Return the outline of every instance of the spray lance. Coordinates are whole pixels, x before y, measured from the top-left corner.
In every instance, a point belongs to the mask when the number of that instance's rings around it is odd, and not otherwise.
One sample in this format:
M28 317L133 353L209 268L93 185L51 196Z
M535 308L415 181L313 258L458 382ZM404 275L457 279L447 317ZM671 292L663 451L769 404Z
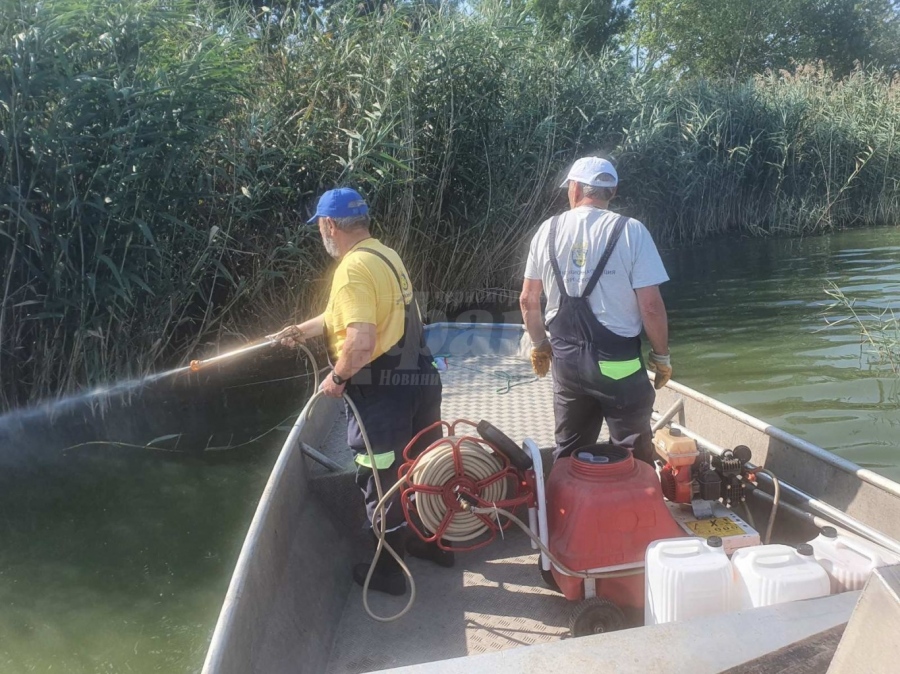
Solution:
M231 351L204 359L198 359L192 360L187 368L179 369L179 372L185 369L195 373L200 371L208 365L218 363L256 351L271 346L278 345L280 342L274 335L269 335L262 339ZM314 380L314 390L318 390L320 382L320 374L317 362L312 352L302 343L296 344L306 355L312 365Z
M191 360L188 369L192 372L198 372L205 367L214 363L218 363L256 351L271 346L278 345L281 341L278 336L283 333L279 332L265 337L237 349L204 359L199 359ZM319 374L316 360L310 350L303 344L298 341L297 346L304 351L313 366L316 380L316 389L318 388L319 380Z
M388 622L396 620L406 614L411 608L416 598L416 584L410 571L404 561L385 539L385 521L384 512L391 497L408 483L410 474L404 476L386 493L382 487L372 448L364 422L353 400L345 393L342 397L357 421L365 447L373 469L376 489L379 499L374 511L380 526L373 527L377 542L375 554L370 564L363 587L363 601L364 609L370 617L379 622ZM379 557L386 552L396 560L409 583L410 595L405 607L397 614L387 617L376 615L369 605L368 598L370 581ZM491 509L479 508L477 501L462 498L464 511L494 516L502 515L521 528L552 561L569 575L584 578L598 578L628 576L642 573L644 569L629 569L620 571L595 573L574 571L565 566L530 529L531 528L511 512L495 507ZM280 342L269 336L258 342L207 359L191 361L189 368L191 372L197 372L207 365L249 353ZM299 345L313 364L316 379L315 391L294 426L294 432L303 425L323 395L319 389L319 376L316 359L303 343ZM305 443L299 443L300 451L335 472L341 472L343 467ZM417 440L418 436L411 440L411 444Z
M226 360L246 354L279 343L271 337L267 337L263 339L245 346L219 355L204 359L197 359L190 361L189 368L191 372L197 372L208 365Z

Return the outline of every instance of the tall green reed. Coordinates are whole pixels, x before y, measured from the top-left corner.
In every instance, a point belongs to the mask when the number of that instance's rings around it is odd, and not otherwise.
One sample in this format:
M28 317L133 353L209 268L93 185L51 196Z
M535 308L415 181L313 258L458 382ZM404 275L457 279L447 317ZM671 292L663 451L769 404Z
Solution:
M868 365L890 371L893 375L900 376L900 317L889 307L876 312L859 310L855 299L847 297L843 291L833 282L829 282L823 291L835 301L827 310L831 317L826 319L830 328L848 324L852 325L858 330L861 343L871 357Z
M199 339L231 329L226 320L243 294L264 280L255 271L258 256L272 256L270 241L255 251L241 230L250 224L247 190L226 160L235 153L235 125L242 101L250 94L248 61L255 57L253 43L223 16L205 13L186 0L164 4L148 0L108 3L86 0L51 0L3 5L4 38L0 79L3 193L3 256L6 266L0 327L0 392L7 407L50 392L65 392L106 377L142 374L180 353L194 350Z
M630 69L627 60L610 53L590 58L499 4L482 3L472 16L428 6L399 5L359 18L353 5L298 12L221 13L203 1L24 0L0 6L0 173L3 179L0 257L6 265L0 316L0 405L11 406L119 376L136 376L274 328L321 306L326 264L315 230L303 226L318 193L344 183L361 189L372 205L377 233L402 253L430 309L441 311L456 300L448 292L517 287L530 234L542 219L566 206L557 185L567 164L580 153L607 152L618 160L622 183L615 207L643 220L662 244L677 244L721 234L803 234L854 225L900 223L898 83L876 72L858 72L838 82L816 67L765 75L744 83L672 83Z

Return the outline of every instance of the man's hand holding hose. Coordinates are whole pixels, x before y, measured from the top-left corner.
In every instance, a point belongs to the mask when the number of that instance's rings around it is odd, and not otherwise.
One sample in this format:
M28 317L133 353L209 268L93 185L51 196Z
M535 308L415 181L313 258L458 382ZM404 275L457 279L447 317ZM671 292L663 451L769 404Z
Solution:
M324 314L320 314L297 325L288 325L277 332L266 337L286 347L296 347L310 339L322 336L324 331Z
M300 325L290 325L275 333L267 337L286 347L294 347L303 343L306 339L305 333Z

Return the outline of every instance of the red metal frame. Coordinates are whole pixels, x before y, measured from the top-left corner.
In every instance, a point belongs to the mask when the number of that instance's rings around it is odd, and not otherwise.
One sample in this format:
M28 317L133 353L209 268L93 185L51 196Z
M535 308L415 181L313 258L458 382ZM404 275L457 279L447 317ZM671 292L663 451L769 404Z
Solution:
M534 506L534 477L529 470L523 477L510 463L506 456L480 437L469 435L456 436L457 424L465 424L474 428L478 425L465 419L459 419L454 422L439 421L420 431L403 450L404 462L397 473L401 479L412 471L426 454L438 446L450 445L453 453L454 469L454 478L442 486L431 486L409 483L401 492L401 504L409 526L425 542L434 542L442 549L460 551L474 550L489 544L495 539L498 531L508 529L512 523L507 520L501 524L487 515L469 513L483 522L487 528L488 538L468 546L447 547L440 541L456 514L465 512L459 498L463 493L479 507L490 508L496 507L512 511L523 505ZM503 469L477 482L465 475L459 447L463 441L469 441L488 448L502 463ZM414 497L418 493L440 496L447 508L436 532L429 536L422 532L416 523L419 518ZM508 479L512 485L513 495L501 501L491 502L482 498L485 489L496 482ZM415 458L410 455L410 450L422 435L439 427L446 427L447 435L431 444ZM448 437L455 437L451 442Z

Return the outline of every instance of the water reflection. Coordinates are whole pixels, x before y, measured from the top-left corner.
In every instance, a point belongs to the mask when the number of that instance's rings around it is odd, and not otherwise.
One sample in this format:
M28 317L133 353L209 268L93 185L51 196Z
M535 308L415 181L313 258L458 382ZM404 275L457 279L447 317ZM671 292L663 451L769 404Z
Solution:
M111 391L130 393L122 400L95 391L0 418L0 673L36 671L87 674L97 672L161 672L187 674L199 671L246 530L285 434L279 420L294 418L309 394L307 362L282 350L236 366L216 368L179 378L159 377L111 386Z
M841 289L861 315L874 314L900 306L900 230L889 228L841 233L808 239L718 242L664 255L672 281L663 288L670 314L672 346L676 361L676 379L849 459L898 480L900 476L900 380L882 368L852 321L829 326L828 322L848 317L846 311L828 309L834 303L824 291L830 280Z

